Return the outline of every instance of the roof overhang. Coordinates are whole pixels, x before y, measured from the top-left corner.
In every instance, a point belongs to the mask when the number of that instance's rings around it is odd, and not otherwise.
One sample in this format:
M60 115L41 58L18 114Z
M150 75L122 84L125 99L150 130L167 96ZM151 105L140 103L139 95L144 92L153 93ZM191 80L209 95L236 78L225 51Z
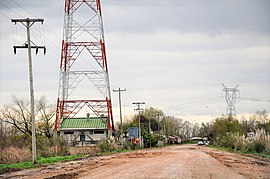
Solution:
M87 130L109 130L106 128L60 128L60 131L71 131L71 130L73 131L78 130L76 131Z

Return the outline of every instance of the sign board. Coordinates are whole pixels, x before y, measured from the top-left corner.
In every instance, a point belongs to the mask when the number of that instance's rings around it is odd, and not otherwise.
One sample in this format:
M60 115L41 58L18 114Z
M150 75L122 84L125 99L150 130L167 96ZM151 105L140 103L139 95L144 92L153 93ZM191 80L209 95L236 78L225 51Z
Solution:
M138 131L138 127L129 127L128 130L129 138L138 138L138 134L139 132Z

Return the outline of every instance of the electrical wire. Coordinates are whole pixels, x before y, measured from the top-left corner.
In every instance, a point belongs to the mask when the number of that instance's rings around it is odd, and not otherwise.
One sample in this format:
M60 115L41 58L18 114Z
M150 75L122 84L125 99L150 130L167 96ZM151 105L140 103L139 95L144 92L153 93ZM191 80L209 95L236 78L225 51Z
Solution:
M221 102L221 98L220 97L216 97L214 98L202 99L189 102L183 103L176 105L178 110L179 109L187 109L196 107L205 106L207 105ZM41 34L40 24L39 23L39 28L38 30L35 26L34 29L36 29L40 33L41 39L42 40L40 40L35 37L35 33L32 31L35 41L37 41L43 44L45 44L45 40L46 40L53 46L60 51L60 47L49 39L48 37L44 36L44 26L42 26L43 28L43 37ZM38 18L35 14L28 10L18 3L13 0L11 0L11 1L25 11L37 18ZM270 102L270 100L264 100L252 98L238 98L241 100L259 101L264 102ZM46 24L44 24L47 29L59 40L61 40L57 34L53 31L51 27L50 27ZM0 2L0 4L10 10L14 13L20 17L24 17L22 15ZM93 69L98 69L92 65L89 60L84 59L86 58L80 57L83 61L86 64L90 65ZM111 85L116 87L118 86L122 86L115 82L114 80L110 79ZM49 48L47 49L52 52L55 56L59 57L58 53L53 50ZM6 17L7 18L12 19L12 18L2 12L0 12L0 14ZM81 64L77 64L82 70L87 70ZM135 99L133 95L132 97L129 93L126 93L125 96ZM14 29L12 27L12 33L14 33ZM16 40L13 35L13 41ZM17 28L16 30L16 36L17 34Z
M204 106L206 107L211 104L220 103L218 102L223 102L223 99L221 98L218 99L217 99L209 101L204 101L206 102L198 100L198 101L201 101L195 104L193 103L195 102L193 102L189 104L184 105L180 104L181 105L170 106L166 108L170 108L179 109L179 110L192 108Z
M27 12L37 18L38 18L35 14L28 10L18 3L13 0L11 0L12 2ZM57 38L61 40L58 36L48 25L44 24L55 36Z
M238 99L243 100L247 100L261 102L270 102L270 100L265 100L253 98L251 98L242 97Z
M10 19L12 18L8 16L0 11L0 14L4 16L9 19ZM1 1L0 3L1 5Z
M20 17L24 17L22 15L13 10L7 6L0 2L0 6L1 5L5 7L10 10L10 11L14 13ZM48 40L50 43L52 45L60 50L59 46L55 45L55 43L51 41L51 40L44 36L44 38ZM59 56L55 51L50 48L47 48L48 51L52 52L52 54L56 55L58 58ZM10 19L12 19L11 17L7 15L2 12L0 12L2 15ZM38 39L35 39L40 43L42 42ZM22 29L25 30L22 26L18 26ZM37 30L37 29L34 25L33 28Z
M13 0L11 0L11 1L22 9L24 10L35 17L38 18L35 14L28 10L18 3ZM89 61L82 57L79 58L86 64L91 66L93 70L94 69L97 70L97 67L94 67ZM57 49L60 51L61 50L58 45L57 45L49 39L43 35L43 38L47 40L52 45ZM58 40L62 40L62 39L58 37L58 36L48 25L44 24L46 28L50 30L49 31L53 33ZM87 70L79 64L76 64L82 68L82 70L86 70L85 71ZM58 56L57 53L53 53L57 56ZM9 9L11 9L7 7L8 6L4 6L6 7ZM35 29L36 29L36 27L32 27ZM42 41L41 42L43 45ZM50 50L49 47L48 49ZM44 29L44 26L43 27ZM44 35L44 32L43 33Z
M14 13L20 17L23 17L15 11L4 4L0 2L0 4L10 10ZM11 19L11 18L10 17L10 19Z

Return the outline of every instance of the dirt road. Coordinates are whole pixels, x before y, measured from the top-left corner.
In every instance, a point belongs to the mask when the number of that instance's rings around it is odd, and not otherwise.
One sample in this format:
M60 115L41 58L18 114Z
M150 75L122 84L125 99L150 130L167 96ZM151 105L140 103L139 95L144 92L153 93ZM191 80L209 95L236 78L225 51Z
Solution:
M206 178L238 179L245 178L270 178L270 161L252 158L205 147L201 147L194 145L181 145L177 146L171 146L159 149L145 150L119 154L90 158L51 165L44 166L40 168L19 171L3 175L0 175L0 178L83 178L87 179L90 178L102 179L111 178L122 178L124 179L137 178Z

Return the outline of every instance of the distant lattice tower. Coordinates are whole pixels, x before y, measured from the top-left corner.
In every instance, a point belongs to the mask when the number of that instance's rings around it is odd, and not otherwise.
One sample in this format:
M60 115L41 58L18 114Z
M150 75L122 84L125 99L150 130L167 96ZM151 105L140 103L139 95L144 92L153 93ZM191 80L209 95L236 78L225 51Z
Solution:
M240 91L238 89L239 84L234 88L230 88L226 87L222 82L223 87L222 91L224 91L225 95L226 104L227 108L227 112L226 110L227 115L232 116L236 116L236 109L234 105L236 101L237 96L237 92L239 95Z
M65 0L65 11L63 35L60 66L59 90L58 94L56 114L56 119L54 129L57 131L61 122L65 118L74 118L84 116L90 113L91 116L106 118L107 128L114 130L111 101L110 86L107 61L105 47L103 25L100 2L100 0Z

